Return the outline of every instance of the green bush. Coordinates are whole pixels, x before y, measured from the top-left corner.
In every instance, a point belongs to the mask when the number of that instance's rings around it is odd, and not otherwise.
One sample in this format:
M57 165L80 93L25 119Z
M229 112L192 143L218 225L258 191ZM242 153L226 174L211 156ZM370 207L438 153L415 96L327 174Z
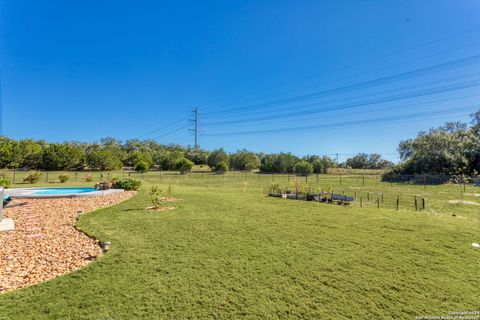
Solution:
M65 174L62 174L58 176L58 178L61 184L62 183L66 183L69 179L70 177L69 176Z
M307 175L313 172L313 167L309 162L302 160L295 165L294 168L295 173L299 175Z
M141 160L136 163L134 168L136 172L143 173L148 171L149 170L149 166L147 162L143 160Z
M175 166L178 171L183 174L186 172L190 171L193 168L194 164L193 162L185 158L184 158L177 160L177 161Z
M229 167L227 162L225 161L221 161L216 165L215 170L218 173L223 173L227 171Z
M6 188L10 186L11 182L10 181L5 174L1 174L0 177L0 186L2 186Z
M141 182L142 181L129 178L125 178L114 182L113 186L112 187L116 189L133 190L137 191L140 187L141 186Z
M39 181L43 174L40 172L33 171L29 173L28 176L23 179L23 181L32 184L36 183Z

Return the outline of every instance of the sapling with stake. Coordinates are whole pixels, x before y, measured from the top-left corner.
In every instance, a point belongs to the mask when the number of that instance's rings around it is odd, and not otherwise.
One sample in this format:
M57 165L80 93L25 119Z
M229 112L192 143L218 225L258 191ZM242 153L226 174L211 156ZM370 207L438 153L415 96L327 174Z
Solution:
M161 207L163 204L163 200L161 196L162 190L157 186L152 186L149 193L150 199L154 209Z

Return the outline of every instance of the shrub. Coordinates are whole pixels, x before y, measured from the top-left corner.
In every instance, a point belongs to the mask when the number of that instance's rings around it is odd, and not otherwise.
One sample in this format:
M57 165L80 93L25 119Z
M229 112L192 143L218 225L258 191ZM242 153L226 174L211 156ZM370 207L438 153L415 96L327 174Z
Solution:
M148 171L149 170L149 166L147 162L143 160L141 160L136 163L134 168L136 172L143 173Z
M125 178L114 182L113 186L112 187L116 189L133 190L137 191L140 187L141 186L141 182L140 180L136 180L129 178Z
M294 170L296 174L301 175L307 175L313 172L313 167L309 162L305 161L300 161L294 166Z
M218 173L223 173L227 171L229 167L228 168L228 163L226 161L222 161L220 162L216 165L215 170Z
M152 186L149 193L150 199L152 203L152 205L156 208L161 207L163 203L161 195L162 191L158 186Z
M0 186L2 186L6 188L10 186L11 182L10 181L5 174L1 174L0 177Z
M93 181L92 175L91 174L87 174L84 176L84 180L87 182L89 182Z
M69 176L65 174L62 174L58 176L58 178L61 184L62 183L66 183L69 179L70 177Z
M282 191L280 185L277 183L272 183L269 187L268 189L269 193L273 194L278 193L282 193Z
M29 173L28 176L23 179L24 182L27 182L31 184L36 183L38 182L43 174L40 172L33 171Z
M189 171L193 168L194 164L193 162L185 158L184 158L177 160L177 161L175 166L178 171L183 174L188 171Z

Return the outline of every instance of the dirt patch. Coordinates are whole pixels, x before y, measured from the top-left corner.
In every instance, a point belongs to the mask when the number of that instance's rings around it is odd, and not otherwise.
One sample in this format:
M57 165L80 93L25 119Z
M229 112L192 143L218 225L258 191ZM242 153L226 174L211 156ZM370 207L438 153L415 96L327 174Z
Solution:
M147 207L146 210L149 211L153 211L160 212L165 211L172 210L176 209L176 207L170 206L162 206L160 207Z
M166 202L173 201L179 201L183 200L182 198L168 197L162 197L161 200L164 201L168 201Z
M100 197L89 197L46 199L14 199L4 211L4 216L13 219L15 224L15 231L0 233L0 293L42 282L70 272L83 266L94 260L101 252L96 240L85 235L74 227L78 215L84 213L123 202L133 196L135 192L126 192Z
M463 200L449 200L449 203L457 204L461 204L476 205L480 205L479 203L471 201Z
M480 197L480 194L478 193L465 193L466 196Z

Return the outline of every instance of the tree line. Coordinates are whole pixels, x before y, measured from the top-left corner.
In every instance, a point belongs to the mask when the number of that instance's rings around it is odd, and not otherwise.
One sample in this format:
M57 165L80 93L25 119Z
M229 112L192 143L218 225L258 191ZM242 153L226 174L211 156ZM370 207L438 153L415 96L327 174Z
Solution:
M353 168L369 169L384 168L392 164L382 159L379 155L373 155L360 154L341 164L335 163L330 157L314 155L299 157L290 153L257 153L243 149L233 153L228 153L222 148L210 151L199 148L187 147L173 144L165 145L152 140L141 140L133 139L122 142L113 138L105 138L95 143L72 142L54 143L41 140L28 139L16 140L5 137L0 137L0 168L35 170L75 171L80 170L100 170L104 171L117 170L127 167L143 172L153 169L162 170L177 170L181 172L190 171L194 165L205 165L218 172L230 170L254 170L258 169L262 172L307 174L312 173L327 173L330 168L338 166L345 166Z
M211 151L198 148L188 147L173 144L165 145L152 140L142 140L134 139L121 142L113 138L105 138L95 143L71 142L55 143L31 139L15 140L0 136L0 168L38 170L55 170L59 171L70 170L116 170L127 167L143 172L151 169L189 171L196 165L205 165L218 172L229 170L254 170L258 169L262 172L307 174L312 173L327 173L330 168L337 167L360 169L389 169L384 176L428 174L445 175L477 175L480 171L480 110L472 115L471 123L448 122L443 126L420 132L416 138L401 141L398 148L401 162L395 165L391 162L383 159L380 155L360 153L348 159L343 163L337 164L329 156L310 155L299 157L290 153L256 153L243 149L233 153L228 153L221 148Z

